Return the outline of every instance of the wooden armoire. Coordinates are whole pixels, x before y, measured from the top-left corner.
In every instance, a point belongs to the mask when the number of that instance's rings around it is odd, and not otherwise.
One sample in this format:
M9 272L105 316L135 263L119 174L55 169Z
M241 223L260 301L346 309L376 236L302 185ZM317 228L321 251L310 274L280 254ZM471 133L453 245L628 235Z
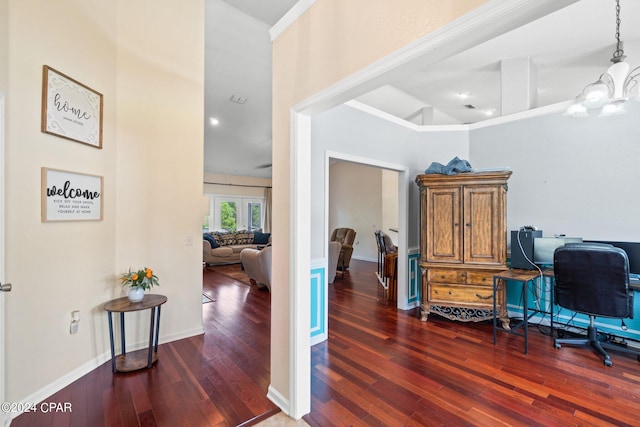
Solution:
M493 319L493 275L506 269L506 207L507 183L512 171L462 173L451 175L431 174L419 175L415 179L420 189L421 208L420 217L420 264L422 275L421 320L426 321L430 312L450 319L462 321L477 321ZM508 327L508 317L506 307L506 293L504 283L499 283L496 298L497 315L502 321L503 326Z

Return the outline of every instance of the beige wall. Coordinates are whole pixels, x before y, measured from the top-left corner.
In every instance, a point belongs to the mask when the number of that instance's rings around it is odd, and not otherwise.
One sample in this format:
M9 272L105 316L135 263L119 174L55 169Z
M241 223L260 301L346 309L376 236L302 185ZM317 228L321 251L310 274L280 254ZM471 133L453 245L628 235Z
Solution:
M356 237L353 247L353 258L377 262L377 245L375 239L374 232L382 227L383 217L382 169L360 164L342 161L336 163L329 168L329 234L337 227L347 227L356 230ZM395 206L397 211L397 198Z
M8 68L8 6L9 0L0 0L0 91L5 92L7 88Z
M289 247L292 223L290 216L293 184L290 180L290 114L291 107L359 70L486 2L486 0L464 0L445 2L434 0L409 0L400 2L392 0L318 0L311 8L274 41L273 48L273 194L275 207L273 228L274 236L273 269L274 273L273 282L281 284L272 288L272 297L271 384L282 396L290 399L289 357L291 353L289 320L290 306L289 301L289 286L308 286L308 283L291 284L289 263L295 248Z
M398 217L398 192L399 180L398 171L382 170L382 225L380 228L391 237L392 241L397 245L398 241L398 233L390 230L393 229L397 230L399 222Z
M201 330L201 251L199 242L188 247L187 240L200 234L202 210L202 166L204 19L202 1L153 0L88 2L83 0L50 1L32 0L8 0L8 41L1 48L8 47L8 78L0 80L7 90L6 187L6 278L15 288L6 298L6 399L13 402L40 396L88 371L108 355L108 328L102 303L122 295L117 276L130 267L152 267L159 276L161 287L154 291L169 296L162 313L161 341L197 333ZM97 149L40 132L42 65L49 65L104 94L103 149ZM40 221L40 169L44 166L104 176L104 220L88 222L44 223ZM129 316L127 342L133 345L144 342L148 313ZM79 333L69 335L70 311L81 310Z

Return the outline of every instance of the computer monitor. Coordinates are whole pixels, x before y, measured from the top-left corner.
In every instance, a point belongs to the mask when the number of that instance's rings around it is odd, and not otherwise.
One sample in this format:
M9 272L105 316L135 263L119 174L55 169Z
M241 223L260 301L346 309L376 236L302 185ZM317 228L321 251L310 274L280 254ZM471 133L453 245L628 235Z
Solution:
M590 240L589 242L611 244L611 245L622 249L626 252L629 262L629 272L633 274L640 274L640 243L634 242L603 241Z
M554 261L554 253L555 249L564 245L567 243L579 243L583 241L583 239L578 237L541 237L534 239L534 263L540 265L553 265Z

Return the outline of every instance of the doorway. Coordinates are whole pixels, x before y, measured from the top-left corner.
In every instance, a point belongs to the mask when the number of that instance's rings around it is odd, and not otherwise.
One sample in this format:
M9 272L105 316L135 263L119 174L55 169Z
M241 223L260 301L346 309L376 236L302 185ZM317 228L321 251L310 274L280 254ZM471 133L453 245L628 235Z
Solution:
M405 166L393 165L373 159L359 158L343 153L329 152L327 158L325 203L326 219L325 236L329 236L334 227L349 227L357 231L356 239L354 243L354 258L377 263L378 250L374 234L377 230L382 230L391 235L394 242L400 250L401 233L403 244L402 256L399 250L398 265L404 264L402 272L398 271L398 293L396 302L398 309L407 307L407 294L408 276L406 270L408 248L406 242L408 214L407 202L408 190L404 183L409 171Z

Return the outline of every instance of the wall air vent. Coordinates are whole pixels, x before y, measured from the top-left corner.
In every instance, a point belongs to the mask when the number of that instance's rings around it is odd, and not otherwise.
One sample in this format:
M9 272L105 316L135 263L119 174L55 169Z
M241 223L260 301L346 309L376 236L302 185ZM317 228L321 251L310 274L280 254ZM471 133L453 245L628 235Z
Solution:
M244 104L247 102L247 98L241 97L239 96L233 95L230 97L230 101L239 104Z

